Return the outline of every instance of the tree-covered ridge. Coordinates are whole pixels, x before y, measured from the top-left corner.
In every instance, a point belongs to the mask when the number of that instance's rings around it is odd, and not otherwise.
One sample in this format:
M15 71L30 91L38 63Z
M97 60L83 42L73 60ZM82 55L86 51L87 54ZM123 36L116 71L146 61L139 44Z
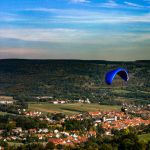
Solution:
M133 101L145 103L149 103L150 99L150 60L145 61L125 62L102 61L94 60L96 61L84 60L86 61L78 60L37 60L9 59L0 60L0 95L10 95L14 96L20 100L20 97L28 100L34 96L51 96L55 98L76 99L80 98L83 99L89 98L92 101L104 103L108 104L109 103L117 103L119 104L122 100L119 99L129 99ZM130 79L127 84L118 77L114 81L112 86L105 85L105 75L107 71L118 68L119 67L126 68L129 72Z

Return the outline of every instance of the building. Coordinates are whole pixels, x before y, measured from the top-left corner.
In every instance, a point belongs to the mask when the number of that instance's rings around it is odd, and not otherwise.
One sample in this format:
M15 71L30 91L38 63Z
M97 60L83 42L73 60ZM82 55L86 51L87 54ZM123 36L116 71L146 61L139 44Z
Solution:
M0 146L0 150L4 150L4 147Z
M117 116L115 116L111 118L106 118L105 116L102 118L103 122L108 122L117 121Z
M49 103L56 104L65 104L67 102L63 100L57 100L55 101L49 101Z
M101 116L101 112L100 111L96 111L94 112L89 112L89 115L93 117Z
M13 104L14 102L14 101L13 97L9 96L0 96L0 104Z

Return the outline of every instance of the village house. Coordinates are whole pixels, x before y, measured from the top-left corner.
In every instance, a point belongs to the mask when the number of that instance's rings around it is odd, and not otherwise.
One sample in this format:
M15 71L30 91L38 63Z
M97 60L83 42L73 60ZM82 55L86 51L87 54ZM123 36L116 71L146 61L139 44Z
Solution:
M14 101L13 97L9 96L0 96L0 104L13 104L14 102Z
M4 131L5 130L0 130L0 136Z
M89 112L89 115L93 117L92 118L96 117L101 115L101 112L100 111L96 111L94 112Z
M111 117L113 118L106 118L105 115L102 119L103 122L108 122L117 121L117 116Z
M51 142L56 145L60 144L63 145L74 145L74 143L82 143L87 141L88 139L88 137L86 136L80 136L73 134L71 137L71 135L65 138L51 138L50 137L49 142Z
M79 103L84 103L84 100L80 99L75 99L74 102Z
M4 150L4 147L0 146L0 150Z
M37 118L42 121L47 119L49 127L55 127L59 125L62 127L62 123L66 120L72 119L79 120L83 120L89 118L93 121L94 125L98 127L98 123L99 125L100 123L105 130L105 135L109 135L113 136L111 132L113 128L118 130L127 128L130 126L138 126L142 124L146 125L150 124L150 119L145 120L139 117L131 117L131 115L120 111L103 111L87 112L69 116L67 116L64 118L57 121L53 120L52 120L46 115L41 115L42 113L41 112L33 111L27 111L29 112L24 111L22 115L28 116L32 116L32 119ZM35 128L27 130L22 130L21 126L16 128L12 129L9 136L5 137L0 137L1 140L10 142L17 141L21 142L26 140L28 135L41 141L47 142L48 140L56 145L60 144L65 145L70 145L79 144L85 142L91 137L96 137L96 131L86 131L82 134L77 130L68 131L64 130L59 131L58 129L54 128L52 130L49 128ZM148 110L139 109L134 111L138 114L148 114ZM0 130L0 134L2 135L2 133L6 130ZM36 116L41 116L39 117Z
M35 111L33 112L29 111L31 112L25 112L23 113L27 116L33 117L37 116L37 117L42 115L42 112Z
M129 119L121 120L113 121L112 123L108 122L105 122L102 124L103 128L107 130L107 131L112 129L113 128L117 129L121 130L119 129L124 129L130 126L139 126L141 124L145 124L146 125L150 124L150 120L144 120L141 118L132 118L134 119Z
M27 131L31 134L37 133L37 129L33 128L34 129L30 129Z
M57 100L55 101L49 101L49 103L56 104L65 104L67 102L63 100Z
M21 133L22 133L22 128L20 127L16 127L18 128L12 129L13 134L14 133L18 133L16 134Z
M38 139L41 140L43 139L44 135L45 134L37 134Z
M54 97L50 96L39 96L35 98L39 100L42 99L52 99Z
M89 99L87 98L86 100L82 99L75 99L74 102L79 103L86 103L90 104L91 103Z
M50 131L46 128L42 129L40 129L39 128L38 133L48 133Z

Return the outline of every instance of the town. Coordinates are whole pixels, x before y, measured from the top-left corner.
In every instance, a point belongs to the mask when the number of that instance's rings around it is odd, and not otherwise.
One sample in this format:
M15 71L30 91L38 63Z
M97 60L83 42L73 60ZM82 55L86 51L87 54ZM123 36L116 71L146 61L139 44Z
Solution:
M0 107L1 111L5 112L0 117L0 150L5 150L11 142L11 145L17 145L19 142L19 147L25 144L34 143L39 143L46 148L54 148L62 146L68 146L73 147L87 142L91 138L97 138L100 134L102 137L107 136L113 137L117 132L127 132L135 130L139 134L146 133L150 133L150 106L148 105L143 106L127 105L123 105L120 110L102 111L103 110L95 111L89 111L72 115L68 115L61 113L45 113L41 111L32 111L24 107L20 107L20 109L18 104L15 112L9 110L7 114L7 106L10 110L11 107L16 105L13 99L9 97L1 97L2 101L0 103ZM52 101L53 105L57 104L56 102L63 104L67 102L60 100L59 101Z

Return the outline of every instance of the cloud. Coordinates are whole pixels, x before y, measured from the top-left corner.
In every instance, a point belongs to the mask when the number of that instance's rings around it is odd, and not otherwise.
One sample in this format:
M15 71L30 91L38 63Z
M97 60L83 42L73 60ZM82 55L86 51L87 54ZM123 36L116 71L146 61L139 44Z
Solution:
M143 8L143 6L138 4L125 1L124 4L126 4L128 6L140 8Z
M114 1L116 0L109 0L109 1L105 3L101 3L100 6L105 7L111 8L109 7L114 8L122 6L120 5L119 4Z
M80 13L80 11L76 12L81 14L80 15L80 16L75 13L70 14L66 13L67 14L58 15L56 16L58 23L62 23L83 24L103 24L103 23L107 24L111 24L126 23L150 23L150 15L149 13L141 15L124 14L118 13L110 13L110 14L98 12L88 12ZM87 15L84 14L88 13L87 14Z
M31 11L35 12L33 11L37 12L35 11L39 12L43 12L56 13L61 13L59 12L63 11L63 9L51 8L42 8L38 7L40 8L27 8L20 11Z
M82 37L85 37L89 35L89 33L87 31L74 29L70 29L64 28L66 29L61 28L47 29L6 29L8 28L4 29L5 28L1 29L0 30L0 38L18 39L20 40L31 41L40 41L47 42L64 43L68 43L70 42L75 43L80 41Z
M25 11L31 10L29 11L40 11L49 13L53 13L53 16L47 17L46 20L47 23L56 23L61 24L59 23L66 24L80 24L78 23L87 24L92 24L111 23L124 23L145 22L149 23L150 21L150 14L148 13L135 15L133 14L126 14L122 12L118 13L118 11L113 11L109 13L107 13L107 11L96 10L98 11L79 9L81 10L73 9L57 9L49 8L51 9L43 8L36 8L32 9L29 9ZM108 5L112 7L117 7L117 5L113 4L114 5ZM42 17L41 19L38 20L42 20Z
M87 0L69 0L70 2L75 3L89 3L91 1Z
M64 28L66 29L61 28L45 29L6 29L2 28L4 29L0 29L0 43L1 47L9 46L9 44L11 45L15 45L14 42L19 46L24 46L24 44L32 47L36 46L36 45L40 47L40 44L36 43L38 42L45 42L45 47L49 45L53 45L57 44L59 46L62 44L74 44L79 45L81 44L94 45L96 46L97 44L102 46L103 45L112 44L116 44L119 42L118 41L122 43L127 42L127 43L131 42L132 43L137 42L146 41L150 40L150 36L149 32L133 32L127 31L123 32L110 30L107 31L102 29L96 29L95 31L91 30L74 29ZM17 42L14 41L17 40ZM42 43L41 46L43 46ZM28 43L31 42L33 43Z
M0 13L0 21L10 22L13 21L21 20L23 19L19 18L19 15L11 13L1 12Z
M126 9L130 6L127 6L124 4L119 3L115 0L109 0L105 2L91 3L93 4L87 4L87 6L95 8L107 8L110 9L108 8L115 9L120 9L121 8Z
M0 29L0 58L38 58L42 59L43 58L48 59L52 58L63 59L67 58L74 59L98 59L121 60L130 60L144 58L148 59L149 53L149 48L150 44L149 43L150 37L149 33L145 32L141 33L142 32L135 33L124 31L126 32L113 31L107 30L97 30L93 32L91 31L75 29L66 29L68 28L63 29L59 28L60 29L54 28L56 29Z
M103 2L93 3L87 4L85 5L89 7L93 8L91 7L96 8L104 8L119 9L117 10L121 9L125 9L123 10L130 9L134 9L132 10L139 9L149 9L150 7L150 6L146 5L139 5L139 4L126 1L118 2L120 1L112 0L108 0L107 2Z
M105 45L93 45L89 44L83 45L85 44L80 45L74 44L69 44L71 43L61 45L55 44L55 48L50 46L46 49L44 47L40 47L36 48L37 47L31 48L24 47L20 48L12 48L14 47L8 48L1 48L0 46L0 58L29 58L48 59L96 59L105 60L103 59L110 60L128 60L145 59L149 59L150 54L149 50L149 46L150 46L149 42L145 43L122 43L119 41L115 44L110 44L107 37L107 41L105 41Z

